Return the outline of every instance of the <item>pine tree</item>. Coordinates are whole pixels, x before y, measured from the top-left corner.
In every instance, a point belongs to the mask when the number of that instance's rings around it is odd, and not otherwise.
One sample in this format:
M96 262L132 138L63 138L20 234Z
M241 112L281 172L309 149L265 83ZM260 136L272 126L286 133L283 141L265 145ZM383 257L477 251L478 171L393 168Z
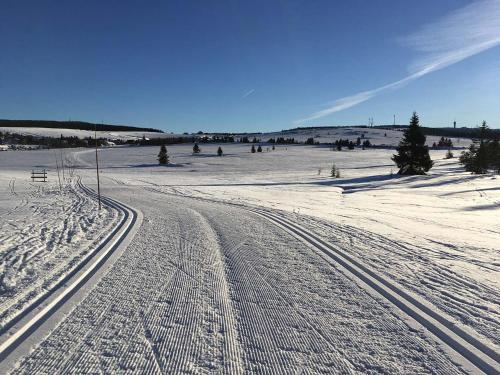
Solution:
M164 144L162 144L158 156L158 160L160 165L165 165L169 163L169 158L166 147Z
M414 112L408 128L404 131L403 138L400 142L397 148L398 155L393 155L392 160L395 162L399 169L398 174L407 175L417 175L424 174L433 167L433 162L430 157L428 148L425 144L426 138L419 124L419 119L417 113Z
M483 171L480 173L486 173L491 159L489 152L489 148L490 143L488 138L489 134L489 128L486 122L487 121L483 121L480 130L480 143L477 155L477 166Z
M500 175L500 143L498 139L494 139L489 145L490 164Z
M480 132L479 145L471 144L468 151L464 151L460 157L460 161L464 166L466 170L475 174L482 174L487 173L488 169L491 159L490 146L489 142L487 138L489 129L485 120L480 127Z
M223 151L221 147L222 146L219 146L217 152L218 156L223 156Z
M333 163L331 169L331 171L330 176L332 177L336 177L337 169L335 163Z
M251 148L251 153L255 153L256 151L255 147L253 144Z
M262 148L260 144L257 149L257 152L262 152Z
M489 157L485 143L481 143L478 147L474 144L471 144L468 151L464 151L460 157L460 161L464 166L466 171L476 174L483 174L487 173L488 169L488 161Z
M201 150L197 143L195 143L193 147L193 154L196 154L201 152Z

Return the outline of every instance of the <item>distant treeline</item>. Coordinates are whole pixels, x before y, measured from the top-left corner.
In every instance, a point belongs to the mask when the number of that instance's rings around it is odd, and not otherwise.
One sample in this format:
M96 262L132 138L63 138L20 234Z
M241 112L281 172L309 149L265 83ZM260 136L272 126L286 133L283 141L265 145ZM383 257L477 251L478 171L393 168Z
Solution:
M74 136L65 137L61 135L62 136L56 138L52 137L45 137L12 133L6 133L0 132L0 144L6 144L26 146L31 145L36 145L45 148L65 148L88 147L95 146L95 141L93 138L89 137L81 139L81 138ZM106 145L107 141L98 137L97 142L99 146Z
M275 144L296 144L300 143L293 138L291 138L277 137L276 139L272 138L271 137L268 141L268 143ZM314 144L314 139L313 142Z
M193 143L197 142L202 143L232 143L236 141L232 135L224 134L218 134L210 137L206 136L197 136L189 135L164 138L155 138L147 139L144 137L139 140L133 140L121 141L115 140L114 142L117 144L133 144L138 145L157 146L162 144L166 145L186 143Z
M425 135L439 136L444 137L467 138L475 139L480 138L481 134L481 128L435 128L423 127L422 129ZM500 136L500 129L489 129L490 136L494 138Z
M157 138L145 139L145 138L137 140L128 140L124 141L114 140L115 144L128 144L132 145L151 146L155 146L168 145L186 143L194 143L198 138L191 136L186 136L184 137L177 137Z
M438 128L432 127L425 127L421 127L425 135L444 137L465 138L479 138L481 131L479 127L472 128L464 127L457 128L447 127L442 127ZM289 133L298 130L314 130L348 128L357 128L370 129L368 128L387 130L405 130L409 125L377 125L372 127L365 125L351 125L349 126L328 126L306 127L299 127L287 130L282 130L282 133ZM489 128L490 135L494 138L500 135L500 129L493 129Z
M77 121L62 121L40 120L12 120L0 119L0 127L25 127L48 128L62 129L85 130L93 131L96 127L98 131L130 131L151 132L164 133L160 130L151 128L146 128L122 125L97 124L93 123Z

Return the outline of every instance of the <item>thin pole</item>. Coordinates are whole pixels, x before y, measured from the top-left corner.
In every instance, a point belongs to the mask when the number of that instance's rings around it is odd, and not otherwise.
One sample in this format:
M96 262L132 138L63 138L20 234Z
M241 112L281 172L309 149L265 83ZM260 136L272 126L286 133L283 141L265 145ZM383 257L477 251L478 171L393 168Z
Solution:
M101 203L100 186L99 173L98 154L97 138L96 123L95 126L95 148L96 164L97 182L98 198L99 210L101 210Z
M62 152L64 151L60 150L60 155L62 170L63 180L63 184L65 181L65 177L64 162L62 154Z
M55 150L54 152L56 164L56 167L58 176L58 180L60 189L60 191L62 191L62 187L60 177L59 165L58 163L57 154Z

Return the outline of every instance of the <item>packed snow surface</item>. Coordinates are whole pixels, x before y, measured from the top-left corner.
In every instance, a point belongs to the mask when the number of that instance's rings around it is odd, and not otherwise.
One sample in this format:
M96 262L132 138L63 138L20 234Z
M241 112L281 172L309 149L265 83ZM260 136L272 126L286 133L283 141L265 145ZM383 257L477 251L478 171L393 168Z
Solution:
M100 212L97 208L97 202L79 190L76 183L78 177L68 175L63 178L61 170L61 186L56 171L51 167L53 152L8 152L12 158L1 160L0 177L1 190L0 199L0 326L7 324L35 300L44 294L78 264L98 243L103 233L114 226L118 218L118 214L105 206ZM48 168L48 182L32 182L30 178L32 165L28 167L24 162L30 160L40 169Z
M397 372L401 369L413 373L433 370L443 373L459 373L453 363L422 334L411 330L382 303L374 299L322 258L291 236L244 211L215 204L194 202L189 199L166 197L160 193L143 192L134 201L146 217L139 236L89 296L20 367L19 373L48 373L54 370L86 373L103 372L172 373L259 373L301 371L318 373L336 371L345 373L364 372L374 368L378 371ZM129 195L128 188L115 188L116 197Z
M100 150L101 188L105 194L142 211L145 220L131 244L81 304L27 357L19 362L14 373L90 372L297 373L368 373L460 373L464 370L425 331L412 327L388 302L367 292L360 284L345 274L341 268L285 231L244 208L258 206L272 210L342 248L364 264L419 296L496 350L500 343L500 198L499 175L474 176L463 172L456 158L444 160L444 151L430 152L436 164L427 176L397 177L390 150L331 151L328 147L304 146L277 146L275 151L251 154L248 144L222 144L224 157L216 156L217 144L201 144L202 153L192 156L192 145L168 146L171 165L157 166L158 147L122 147ZM52 165L38 162L52 151L3 152L0 173L19 173L31 163ZM93 150L67 151L85 184L95 188ZM340 170L340 178L329 177L333 161Z

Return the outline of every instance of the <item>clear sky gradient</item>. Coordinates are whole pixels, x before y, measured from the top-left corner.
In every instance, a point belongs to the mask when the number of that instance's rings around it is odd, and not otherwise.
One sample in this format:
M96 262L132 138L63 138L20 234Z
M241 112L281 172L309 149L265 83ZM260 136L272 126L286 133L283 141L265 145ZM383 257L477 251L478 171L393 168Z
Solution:
M425 126L451 126L455 118L459 126L475 126L484 119L493 127L500 127L500 0L474 2L461 0L419 1L384 0L316 1L93 1L19 1L3 0L0 15L0 118L75 120L146 126L175 132L194 131L268 131L300 126L366 124L371 116L377 124L391 124L395 113L397 123L407 123L413 109L418 112Z

